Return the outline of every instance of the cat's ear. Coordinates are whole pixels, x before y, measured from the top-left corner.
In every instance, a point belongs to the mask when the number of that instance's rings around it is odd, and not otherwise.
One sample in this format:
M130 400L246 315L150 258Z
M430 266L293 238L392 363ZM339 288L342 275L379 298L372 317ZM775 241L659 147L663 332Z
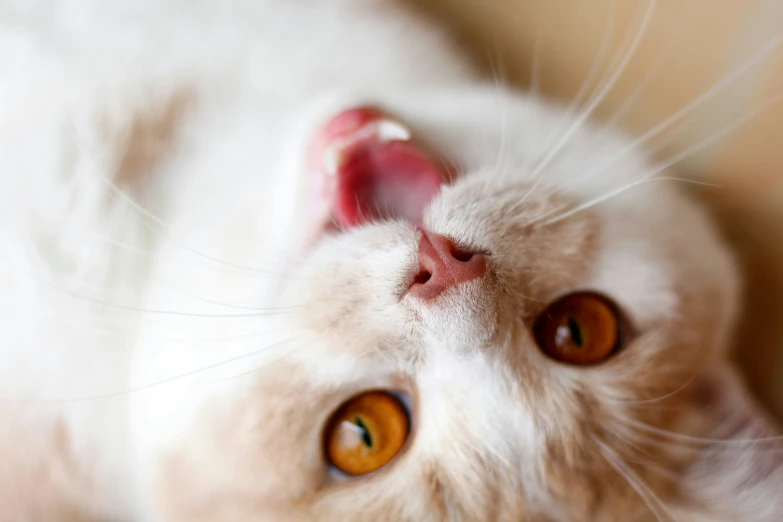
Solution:
M728 515L732 520L754 522L783 522L783 431L749 396L736 373L726 365L720 364L710 370L696 385L698 389L695 395L704 421L701 437L688 441L699 448L698 457L687 470L682 483L683 492L693 502L709 512L722 517Z

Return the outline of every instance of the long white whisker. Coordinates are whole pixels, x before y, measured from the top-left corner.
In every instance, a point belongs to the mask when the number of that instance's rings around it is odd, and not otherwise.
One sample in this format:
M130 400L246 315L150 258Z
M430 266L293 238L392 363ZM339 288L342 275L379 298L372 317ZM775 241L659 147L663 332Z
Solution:
M631 27L632 29L635 23L632 23L623 35L618 51L616 52L610 57L609 64L601 77L596 84L596 86L606 85L611 81L610 79L613 73L622 61L623 57L625 53L624 49L631 47L626 47L626 41L633 38L632 37ZM616 3L614 0L611 4L612 26L613 28L614 14L616 10ZM606 42L608 45L608 37L610 33L608 26L604 37L606 38ZM637 12L635 18L634 22L636 22L636 18L643 18L643 12L641 13ZM597 87L591 92L592 96L589 98L591 99L595 98Z
M663 395L651 399L637 400L627 400L620 398L603 395L603 399L612 402L633 405L637 405L648 404L662 401L677 394L689 386L698 376L698 371L685 382L674 390Z
M492 172L502 172L502 166L505 158L508 153L508 119L505 111L499 111L500 139L499 147L495 164L493 168ZM502 61L496 39L493 39L493 53L489 60L492 71L494 85L498 95L502 95L502 88L507 79L503 69Z
M637 493L647 505L658 521L663 520L662 514L672 521L676 520L663 503L644 481L629 467L615 451L598 439L594 437L594 441L598 446L601 454L610 466L614 468L620 476L624 478L628 483Z
M639 97L672 54L679 47L674 45L677 39L670 37L667 40L667 48L656 59L654 63L649 67L642 78L636 85L633 90L611 115L604 120L604 124L609 127L613 127L617 126L619 122L636 102ZM672 29L669 34L678 33L687 26L687 22L694 22L682 15L678 20L677 30Z
M543 44L543 26L539 26L533 48L533 53L531 62L530 79L528 90L532 97L539 98L541 95L541 48Z
M267 307L262 307L232 304L211 299L192 293L170 284L153 275L149 278L158 280L161 286L168 288L180 294L188 297L194 300L230 309L244 310L249 311L267 311L271 309Z
M41 279L35 276L30 272L4 256L0 255L0 260L14 267L37 283L50 288L60 293L76 299L85 301L110 308L142 313L186 317L217 318L232 318L255 317L287 313L299 307L281 307L261 309L254 313L218 314L197 313L181 312L173 310L154 310L114 303L81 295L53 283Z
M135 211L143 217L153 222L143 221L147 226L163 234L163 236L173 244L193 254L217 263L262 274L265 272L256 268L239 265L213 257L198 251L174 239L167 224L161 219L135 201L112 181L104 176L100 174L101 170L95 162L80 145L73 135L72 138L72 144L79 149L90 166L95 172L97 177L103 181L111 191L112 196L127 204Z
M217 266L211 266L210 269L236 273L242 273L254 276L265 275L272 275L282 277L297 277L294 275L283 272L279 272L245 268L237 266L231 266L224 263L218 263ZM110 237L98 237L99 240L116 248L145 257L153 257L157 254L155 252L131 245ZM198 265L194 263L189 263L185 266L196 268L202 268L207 265Z
M772 98L745 116L719 131L675 155L668 160L653 167L638 180L578 206L543 223L543 227L569 217L581 211L601 203L649 180L649 178L674 165L693 154L708 148L763 112L783 100L783 92ZM704 185L708 184L691 180L680 180ZM676 178L658 178L662 179L678 179Z
M561 136L554 146L550 147L548 152L531 174L534 181L518 203L511 209L512 211L522 205L527 199L538 187L544 177L542 173L544 169L592 114L595 109L603 100L615 84L618 78L624 71L635 52L647 28L656 0L649 0L640 28L631 45L617 68L604 86L593 98L567 130Z
M679 110L654 126L628 145L622 148L603 163L579 175L576 179L586 178L610 167L623 157L683 118L689 113L715 96L737 79L749 69L765 58L783 42L783 33L780 33L766 46L748 62L716 83ZM756 114L761 111L758 109L751 114ZM577 180L571 180L566 183L571 183ZM765 109L769 106L765 104ZM737 123L735 127L742 123ZM739 122L747 121L744 119Z
M640 453L652 457L653 455L630 440L626 440L626 437L616 432L612 433L622 444L626 445L625 451L621 452L619 446L615 451L624 461L632 461L643 466L645 469L654 471L660 476L675 482L681 478L677 473L654 461L650 458L644 458Z
M582 82L579 90L571 101L561 117L558 123L550 133L541 151L546 151L550 149L550 145L563 130L567 127L569 122L573 120L573 115L576 110L582 103L584 98L594 84L594 80L600 70L605 54L609 47L609 43L612 29L614 28L616 9L614 9L616 0L611 0L611 6L610 13L605 25L603 35L599 44L598 51L593 59L587 74Z
M287 339L252 352L244 354L177 375L173 377L161 380L148 384L121 391L92 396L63 399L15 399L5 398L1 401L11 402L30 403L76 403L110 399L120 397L126 396L160 387L180 379L190 377L236 362L252 357L256 356L265 351L286 344L294 339Z
M626 185L600 198L601 201L592 200L598 204L638 185L659 181L675 181L695 185L716 188L724 188L720 185L685 178L673 177L651 177L647 176L628 185ZM533 218L525 223L524 226L530 226L538 223L547 217L560 211L568 208L572 208L571 205L566 203L561 205ZM573 210L568 212L569 215L562 214L556 216L551 220L540 224L539 226L545 226L556 222L567 217L569 217L579 211L584 210L589 205L585 204L578 207L573 207Z
M708 445L725 445L729 446L744 445L766 442L779 442L783 441L783 436L778 436L738 439L721 439L700 437L692 436L658 428L645 423L628 418L618 418L623 422L632 427L664 437L675 440L697 444Z
M749 446L756 445L755 450L767 453L774 453L783 452L783 446L770 446L765 444L783 442L783 438L777 437L739 440L739 439L713 439L689 436L653 427L640 421L635 421L623 414L615 414L614 418L618 424L617 429L622 428L623 437L637 441L647 446L670 450L674 449L680 451L684 448L694 451L707 451L726 453L733 451L738 452L746 452ZM641 428L642 425L653 430ZM620 436L615 429L614 434Z
M224 381L242 378L256 373L262 369L277 363L290 356L296 352L300 350L306 346L304 343L294 349L289 351L277 358L266 363L265 364L254 369L237 375L221 379L219 381Z
M615 85L617 80L624 72L630 60L634 55L641 41L645 34L650 21L653 10L656 4L656 0L649 0L640 28L629 49L624 56L617 68L604 86L576 119L570 127L561 137L550 150L532 174L534 178L538 176L549 163L554 158L588 118L592 115L596 107L600 104Z

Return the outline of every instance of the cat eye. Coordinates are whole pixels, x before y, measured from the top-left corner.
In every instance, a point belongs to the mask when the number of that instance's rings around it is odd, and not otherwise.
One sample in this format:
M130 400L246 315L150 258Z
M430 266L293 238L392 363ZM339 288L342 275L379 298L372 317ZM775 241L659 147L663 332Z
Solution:
M324 449L327 460L330 464L343 473L356 476L371 473L391 462L404 446L410 431L410 421L407 408L400 398L393 394L382 391L370 391L357 396L344 403L332 416L327 425L324 438Z
M571 365L590 365L604 361L616 352L620 343L620 319L617 307L609 299L597 294L588 292L572 293L561 298L549 305L538 317L533 326L533 334L538 345L545 354L554 359Z

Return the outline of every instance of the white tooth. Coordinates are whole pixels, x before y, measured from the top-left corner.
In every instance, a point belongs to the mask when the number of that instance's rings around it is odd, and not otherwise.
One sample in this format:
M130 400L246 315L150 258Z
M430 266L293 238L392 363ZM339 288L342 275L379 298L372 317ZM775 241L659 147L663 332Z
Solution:
M411 137L409 130L397 122L390 120L382 120L377 125L377 136L381 142L396 141L408 141Z
M327 174L334 176L336 175L341 165L343 159L341 149L333 146L328 148L324 151L323 162Z

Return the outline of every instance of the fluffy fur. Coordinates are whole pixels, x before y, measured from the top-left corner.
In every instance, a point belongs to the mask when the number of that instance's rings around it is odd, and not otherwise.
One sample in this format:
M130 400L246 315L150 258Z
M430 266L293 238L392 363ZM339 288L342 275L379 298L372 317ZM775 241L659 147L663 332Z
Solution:
M783 453L776 429L751 402L722 355L735 318L738 286L732 260L701 209L664 180L646 182L655 167L614 130L582 124L540 173L535 166L574 122L573 116L483 80L437 28L394 3L380 0L103 2L84 0L28 3L0 2L0 200L0 391L0 521L90 521L479 520L576 521L676 520L775 521L783 519ZM426 227L492 253L490 275L427 307L399 294L415 267L417 234L411 223L381 222L325 237L305 249L307 153L314 130L335 111L367 102L378 104L412 128L416 136L460 168L461 175L435 199L424 217ZM321 453L322 424L344 400L367 388L400 387L414 397L414 430L409 448L379 474L350 480L330 472ZM634 329L626 349L604 364L587 369L563 366L543 357L531 339L530 322L546 303L570 290L598 289L620 303Z

